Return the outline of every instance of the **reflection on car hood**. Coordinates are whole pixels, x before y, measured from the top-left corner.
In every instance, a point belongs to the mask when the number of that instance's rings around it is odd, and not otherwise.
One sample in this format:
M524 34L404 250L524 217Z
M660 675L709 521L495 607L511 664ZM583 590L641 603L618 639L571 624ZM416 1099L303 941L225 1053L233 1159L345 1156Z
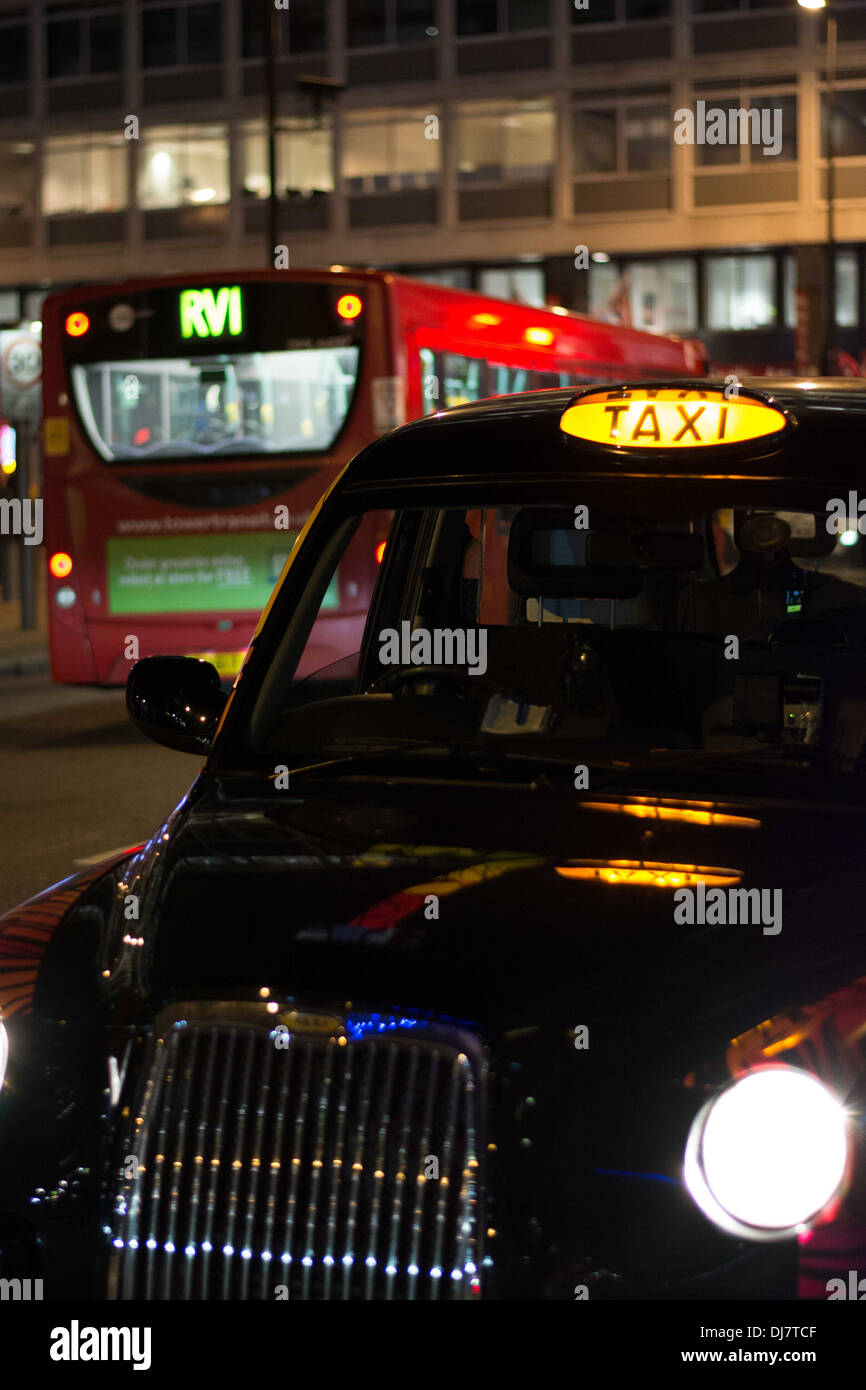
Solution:
M691 1058L703 1037L716 1044L777 1010L805 1002L848 978L857 965L862 813L760 805L692 803L601 793L589 807L564 796L511 788L390 787L344 782L301 794L208 779L131 866L121 890L107 969L110 990L130 985L152 998L275 988L301 999L429 1011L474 1022L487 1032L530 1026L594 1026L611 1046L632 1046L637 1025L646 1051L674 1064L685 1032ZM728 887L766 890L764 905L779 901L781 931L762 922L684 925L674 919L677 890L698 878ZM134 937L121 909L126 893L141 893L142 913Z

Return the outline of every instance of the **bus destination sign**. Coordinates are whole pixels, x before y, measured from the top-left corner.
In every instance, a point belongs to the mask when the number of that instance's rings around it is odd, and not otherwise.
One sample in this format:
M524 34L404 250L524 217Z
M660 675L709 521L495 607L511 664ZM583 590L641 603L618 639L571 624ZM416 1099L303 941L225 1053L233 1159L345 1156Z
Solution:
M184 339L196 338L237 337L243 332L243 317L242 290L240 285L222 286L215 291L211 288L182 290L179 295L179 313L181 334Z

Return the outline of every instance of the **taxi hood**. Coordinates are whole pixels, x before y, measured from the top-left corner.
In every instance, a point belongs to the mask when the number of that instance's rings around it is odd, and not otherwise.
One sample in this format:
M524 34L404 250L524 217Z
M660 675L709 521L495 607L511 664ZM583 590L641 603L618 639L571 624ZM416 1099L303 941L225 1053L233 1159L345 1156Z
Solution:
M428 1011L476 1022L484 1030L595 1025L603 1037L631 1041L638 1022L647 1047L673 1064L686 1033L691 1056L700 1034L717 1041L862 972L859 901L866 878L854 849L865 828L859 811L727 803L723 807L607 793L582 806L545 791L483 785L387 786L359 778L265 799L243 785L204 778L188 804L132 864L121 887L109 949L109 993L133 981L140 1003L205 994L226 998L258 994L263 988L301 1000ZM142 920L131 937L121 904L135 886L144 887Z

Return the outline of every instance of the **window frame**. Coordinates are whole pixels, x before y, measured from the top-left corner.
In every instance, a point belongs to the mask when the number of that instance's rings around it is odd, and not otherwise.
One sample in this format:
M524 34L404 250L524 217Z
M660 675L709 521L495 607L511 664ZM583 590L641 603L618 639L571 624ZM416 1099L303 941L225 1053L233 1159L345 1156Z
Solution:
M585 91L573 93L570 105L570 133L572 144L572 165L569 176L572 181L617 182L623 179L645 179L655 177L671 178L673 174L673 95L670 87L663 88L654 86L644 90L617 94L607 89L595 95ZM632 170L628 168L627 155L628 144L625 127L630 107L644 107L657 104L664 108L671 125L671 138L668 148L668 166L662 170ZM599 171L580 171L574 168L574 154L577 119L580 112L613 110L616 118L615 146L616 150L616 166L613 170Z
M0 89L27 85L30 79L30 72L33 50L31 24L27 18L23 19L19 16L7 18L0 16L0 47L4 41L4 36L8 31L17 30L22 32L24 40L24 66L20 76L7 81L0 76Z
M232 168L231 153L231 121L225 120L208 124L192 121L178 121L152 125L141 135L134 199L134 206L145 213L193 207L228 207L232 201L233 181L236 171ZM221 139L224 143L226 152L226 198L213 198L204 204L183 200L174 202L152 204L142 198L142 187L145 177L145 154L148 143L153 143L159 133L167 130L179 130L185 133L181 135L161 136L166 140L183 142L184 149L188 150L197 144ZM201 132L220 127L221 135L206 135Z
M697 100L704 100L708 109L712 105L727 107L734 105L740 109L750 109L761 96L794 99L794 130L796 151L793 157L785 156L783 123L783 148L779 155L772 158L772 168L797 169L800 164L801 141L800 136L801 105L796 82L776 83L771 76L766 81L747 78L741 81L693 84L689 107L694 111ZM751 158L752 144L740 143L736 146L737 158L727 162L700 164L694 153L701 146L693 145L691 161L693 176L739 172L764 167ZM714 146L715 149L734 149L730 146Z
M290 8L277 11L278 18L289 22L279 22L276 29L276 57L283 58L305 55L326 54L329 44L328 21L327 10L323 0L307 0L315 5L322 16L322 40L320 46L300 49L293 48L291 41L292 25L291 21L292 13ZM241 49L238 60L242 63L263 63L265 59L265 48L264 41L261 54L245 52L245 44L248 36L251 32L244 23L245 15L255 12L251 9L252 0L239 0Z
M674 0L659 0L666 5L666 13L652 18L637 18L629 19L627 11L628 0L614 0L614 15L599 19L590 17L592 12L592 0L590 0L586 9L581 10L575 9L574 0L566 0L570 10L572 25L583 24L596 29L616 27L624 27L631 24L652 25L672 24L674 20Z
M390 47L404 47L425 43L440 36L438 29L435 35L425 34L424 38L410 39L400 39L398 28L398 10L399 0L384 0L384 36L381 41L373 43L352 43L350 35L350 16L349 12L351 0L346 0L345 18L346 28L345 47L348 52L371 52ZM432 10L429 27L436 28L437 12L436 0L430 0Z
M345 197L370 197L392 195L420 189L439 188L442 179L443 167L441 140L426 140L422 132L421 137L438 155L436 168L428 170L416 170L405 173L397 172L392 166L375 174L355 175L346 173L346 156L350 131L367 127L382 127L386 132L386 143L390 145L394 137L391 133L396 126L418 121L421 132L426 117L432 114L442 119L442 105L438 103L428 106L358 107L344 110L341 128L341 158L336 180ZM359 189L350 186L350 180L360 179L366 185L375 180L387 180L387 187L370 186ZM385 162L393 166L397 161L389 154ZM414 180L411 187L401 181L410 177ZM376 117L375 121L364 117Z
M455 102L453 108L453 115L456 126L457 164L457 189L506 188L530 183L542 186L555 181L557 162L558 116L553 97L518 97L509 99L491 98L471 98ZM524 175L515 176L507 173L509 166L500 162L501 175L496 178L476 178L473 171L465 171L460 168L462 161L462 125L464 121L473 117L492 117L502 126L506 117L521 113L521 108L530 103L543 103L536 108L550 117L551 148L549 162L544 166L547 172L529 179Z
M701 290L704 322L701 330L710 333L744 333L777 331L783 328L784 318L784 291L779 301L779 275L778 256L774 249L767 250L743 251L738 250L709 252L701 256ZM743 262L758 259L768 260L770 264L771 295L770 300L775 312L769 321L748 326L722 325L714 324L711 319L711 299L709 279L711 263L728 259Z
M475 33L460 33L460 7L463 0L452 0L452 21L453 31L457 42L481 42L505 36L547 34L555 27L554 5L557 0L547 0L548 15L546 23L522 26L512 25L511 20L511 5L514 0L492 0L496 13L494 28Z
M819 170L826 170L829 162L826 138L829 122L825 123L825 113L830 110L827 100L830 94L830 88L825 74L819 74L820 79L817 83L817 90L819 106L819 149L817 162ZM833 83L833 95L837 99L846 92L855 91L866 93L866 80L862 77L837 80ZM848 167L856 167L858 163L866 161L866 147L862 154L848 155L833 152L833 164Z
M286 152L283 159L287 159L291 138L319 131L330 137L328 165L331 183L329 188L300 189L302 196L332 196L336 189L337 179L335 167L335 123L331 115L325 115L321 122L314 117L282 115L278 120L276 132L278 199L285 202L285 194L280 194L280 187L291 187L281 176L281 146ZM258 138L265 142L265 152L267 156L267 123L262 119L246 119L235 123L239 146L240 179L241 191L239 195L245 205L250 205L267 200L270 196L269 187L260 193L248 191L246 182L248 174L248 141ZM290 129L288 123L294 121L306 124L307 129Z
M115 131L101 130L48 135L42 141L39 163L39 178L40 196L46 220L118 214L124 214L130 206L128 184L129 162L128 142ZM70 208L51 211L45 204L45 184L47 173L47 161L51 145L56 142L69 147L67 156L86 157L89 161L98 150L115 151L120 156L117 161L121 185L121 202L114 208ZM113 145L107 141L112 137L116 140ZM92 168L88 175L92 181ZM62 156L62 149L56 152Z
M145 1L139 8L140 26L139 32L140 50L140 69L143 74L149 75L173 72L179 69L197 69L218 66L225 62L223 38L223 26L225 18L224 0L173 0L168 5L162 0ZM177 60L169 64L149 64L145 62L144 43L144 23L146 15L160 10L173 10L175 17L175 41L177 52ZM219 12L219 20L216 29L219 53L216 58L198 59L189 57L189 11L206 4L217 5Z
M48 86L58 83L81 81L85 79L99 79L112 75L112 69L92 70L92 45L91 24L94 19L114 18L120 22L120 72L125 68L126 11L122 3L70 11L66 14L44 12L42 18L44 51L43 56L44 80ZM49 29L58 23L78 26L79 59L77 71L51 76L49 68ZM29 27L25 21L26 37L29 61L30 38ZM11 25L0 25L0 38L5 27L15 27Z

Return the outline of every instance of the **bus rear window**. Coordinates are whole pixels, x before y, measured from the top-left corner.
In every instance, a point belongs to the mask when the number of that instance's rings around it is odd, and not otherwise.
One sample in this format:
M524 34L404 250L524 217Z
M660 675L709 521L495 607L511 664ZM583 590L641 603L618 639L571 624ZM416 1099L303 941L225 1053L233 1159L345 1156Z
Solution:
M291 350L220 354L212 357L136 359L76 363L71 366L72 387L79 417L91 445L106 462L134 462L148 459L314 453L331 448L348 417L358 380L360 346L344 345Z

